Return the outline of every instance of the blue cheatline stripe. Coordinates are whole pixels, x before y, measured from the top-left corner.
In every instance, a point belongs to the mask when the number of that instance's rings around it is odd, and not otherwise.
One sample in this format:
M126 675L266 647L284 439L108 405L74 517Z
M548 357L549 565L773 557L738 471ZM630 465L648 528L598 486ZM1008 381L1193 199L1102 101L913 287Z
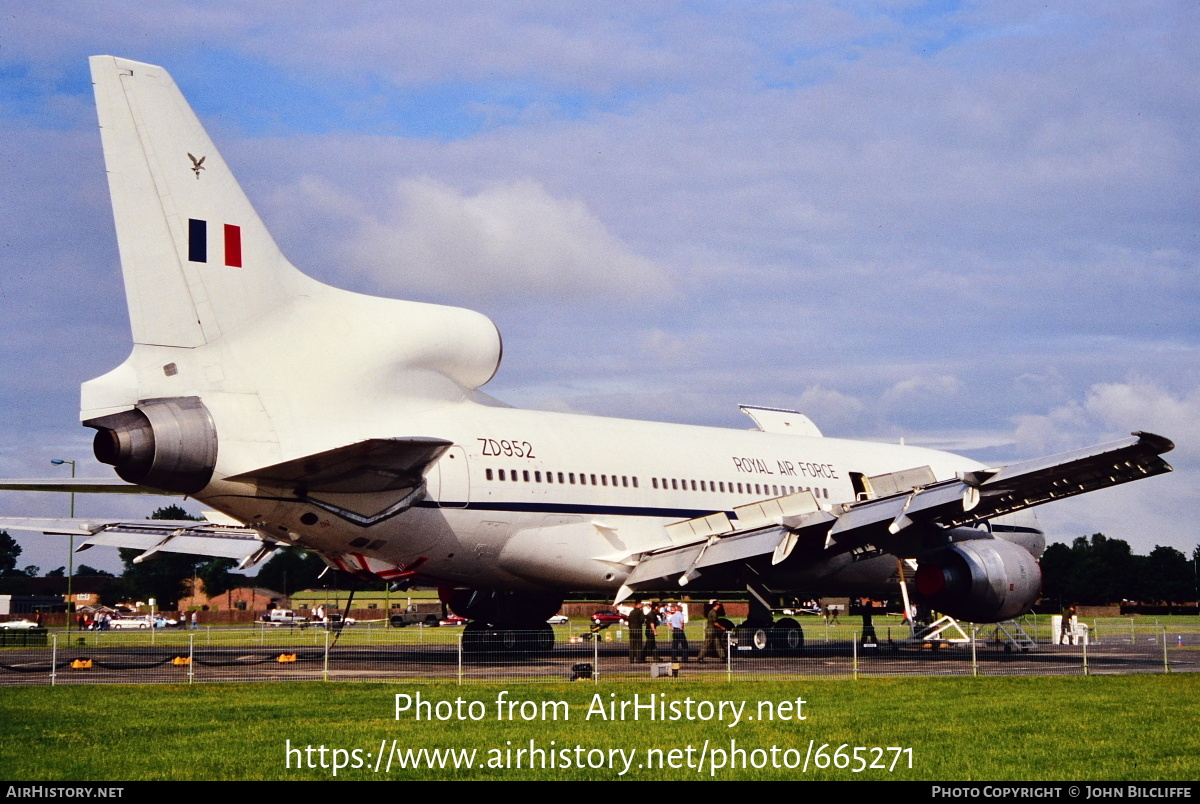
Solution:
M188 236L188 261L207 263L207 231L206 220L189 219Z
M621 516L639 516L678 519L690 519L723 512L736 522L737 516L732 510L720 511L712 509L687 509L633 506L541 503L475 502L465 504L460 501L441 501L425 499L413 504L413 508L507 512L518 512L593 515L607 514ZM289 503L312 502L292 497L233 495L249 499L266 500Z
M451 510L468 510L566 514L636 516L687 519L710 515L718 512L711 509L685 509L631 506L539 503L472 502L465 505L460 501L436 501L427 499L416 503L414 507L437 508L445 508ZM736 520L736 515L731 511L724 511L731 519Z

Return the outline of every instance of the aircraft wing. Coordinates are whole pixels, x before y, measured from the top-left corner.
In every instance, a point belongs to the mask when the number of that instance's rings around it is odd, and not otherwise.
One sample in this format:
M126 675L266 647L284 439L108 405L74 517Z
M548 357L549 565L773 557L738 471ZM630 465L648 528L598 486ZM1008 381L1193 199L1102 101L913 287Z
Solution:
M667 526L675 537L690 535L697 537L691 543L646 554L633 569L620 594L627 596L635 589L672 580L683 586L707 569L736 566L747 561L770 559L772 566L785 562L799 545L834 555L872 544L906 558L920 544L906 538L909 533L966 526L1056 500L1172 471L1172 467L1159 456L1175 446L1166 437L1136 431L1132 438L1016 464L965 473L954 479L915 486L880 498L836 505L829 510L822 509L807 491L735 509L736 521L721 513ZM919 472L908 470L895 475L920 476ZM877 485L886 486L887 477L879 477Z
M76 549L76 553L97 545L138 549L144 552L134 560L138 563L161 551L236 559L241 570L259 562L278 546L273 540L265 539L256 530L243 526L191 520L131 520L67 518L0 518L0 529L42 532L48 534L84 535L85 539Z

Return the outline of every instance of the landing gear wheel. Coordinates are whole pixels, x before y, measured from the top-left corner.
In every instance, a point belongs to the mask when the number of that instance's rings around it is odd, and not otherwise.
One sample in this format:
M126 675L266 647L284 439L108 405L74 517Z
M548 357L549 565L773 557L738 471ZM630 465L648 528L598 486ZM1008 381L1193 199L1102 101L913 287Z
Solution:
M524 633L520 631L508 629L494 629L494 648L496 652L507 655L512 655L524 652Z
M464 653L481 653L486 652L508 657L517 657L552 650L554 645L554 632L552 627L545 623L540 623L522 628L506 628L494 626L480 621L471 621L465 626L462 641Z
M742 648L749 648L754 655L765 655L771 646L771 625L767 623L744 623L735 630L738 646Z
M494 634L491 628L485 623L477 621L470 621L464 628L462 639L462 648L465 653L481 653L490 649Z
M553 649L555 641L555 636L554 629L548 623L542 623L534 629L532 634L533 640L533 650L540 652L548 652Z
M787 655L796 655L803 649L804 637L802 628L796 620L790 618L786 618L778 621L775 625L775 640L777 650Z

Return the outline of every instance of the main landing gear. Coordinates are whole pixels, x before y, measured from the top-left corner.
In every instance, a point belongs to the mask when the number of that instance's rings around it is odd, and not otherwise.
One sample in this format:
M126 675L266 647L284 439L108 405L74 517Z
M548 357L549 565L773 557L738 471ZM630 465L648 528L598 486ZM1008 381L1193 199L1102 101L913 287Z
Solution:
M551 593L522 593L467 589L441 588L438 593L441 598L455 613L470 619L464 630L462 641L464 652L520 655L549 651L554 645L554 630L546 621L558 611L562 603L562 596Z
M795 655L801 652L804 644L804 636L802 628L796 620L791 618L784 618L777 621L763 620L749 620L733 628L736 649L749 651L755 655Z
M795 655L801 652L804 644L804 634L799 622L790 617L774 620L765 591L747 583L750 609L747 620L733 629L737 651L748 651L753 655Z

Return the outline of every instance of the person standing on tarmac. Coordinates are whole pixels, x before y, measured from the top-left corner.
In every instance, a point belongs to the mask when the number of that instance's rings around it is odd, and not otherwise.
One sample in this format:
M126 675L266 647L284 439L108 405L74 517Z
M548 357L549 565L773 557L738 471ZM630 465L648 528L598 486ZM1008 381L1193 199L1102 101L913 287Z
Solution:
M723 605L718 601L714 600L710 602L706 617L705 634L705 639L698 656L698 661L704 662L706 655L715 657L724 662L725 658L726 628L719 622L724 613Z
M671 655L673 664L681 661L684 663L688 662L690 650L686 636L685 628L686 623L681 604L675 606L667 619L667 623L670 628L672 637ZM682 656L682 660L678 657Z
M629 633L629 661L632 663L645 661L644 635L646 622L646 617L642 603L636 603L628 615L627 621Z
M656 641L657 629L661 621L658 604L656 603L649 603L649 610L645 615L645 627L644 656L650 656L652 661L657 663L661 660Z

